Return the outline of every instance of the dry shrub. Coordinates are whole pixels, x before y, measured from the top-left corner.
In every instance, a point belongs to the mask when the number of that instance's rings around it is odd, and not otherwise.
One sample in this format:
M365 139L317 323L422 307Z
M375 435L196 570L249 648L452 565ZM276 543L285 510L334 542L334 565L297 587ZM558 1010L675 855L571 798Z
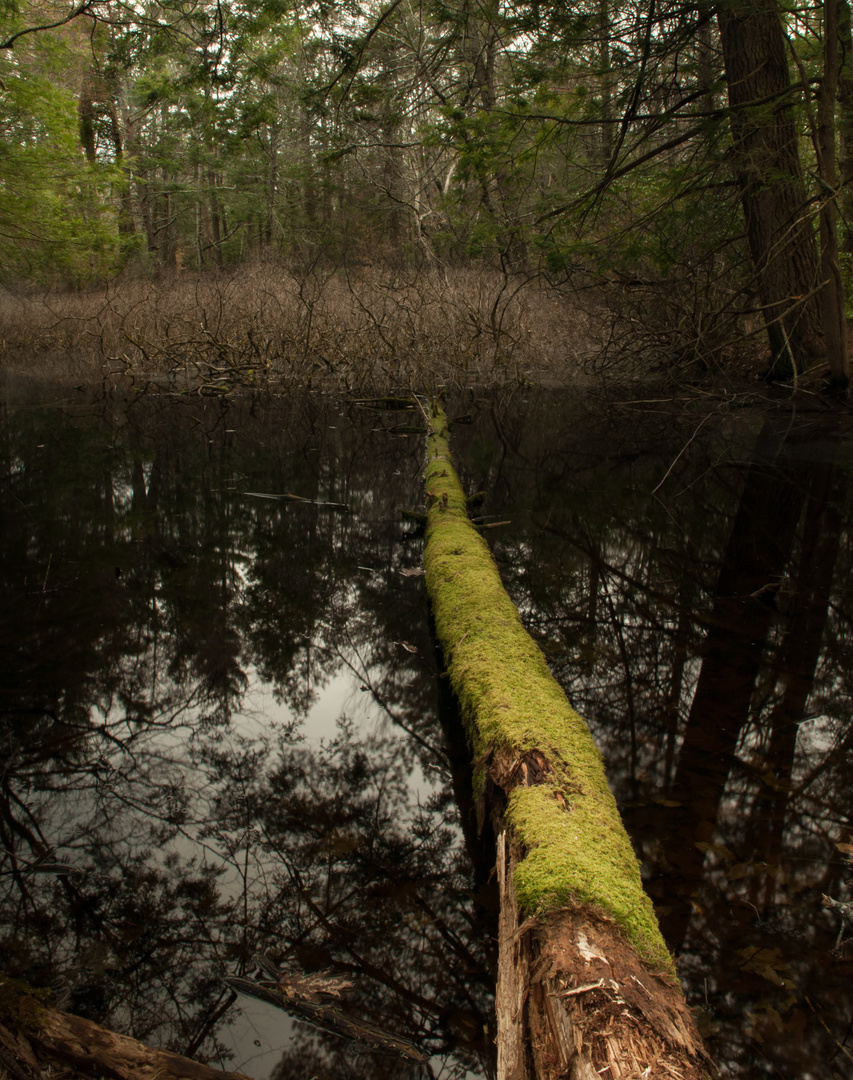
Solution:
M663 374L680 380L686 376L704 377L724 371L732 375L749 375L766 369L769 360L763 321L759 312L757 298L748 285L737 291L715 280L685 275L664 281L640 280L612 283L597 290L600 301L597 339L601 344L600 351L590 365L595 370L632 367L647 373Z
M567 382L591 355L589 317L559 292L534 280L516 279L488 270L427 268L411 272L362 267L356 272L261 263L227 273L190 277L179 275L154 281L124 280L85 292L46 295L5 301L5 363L30 366L35 358L83 376L129 377L139 385L162 385L208 393L224 392L236 385L287 384L355 389L431 386L438 382L487 385L532 379Z

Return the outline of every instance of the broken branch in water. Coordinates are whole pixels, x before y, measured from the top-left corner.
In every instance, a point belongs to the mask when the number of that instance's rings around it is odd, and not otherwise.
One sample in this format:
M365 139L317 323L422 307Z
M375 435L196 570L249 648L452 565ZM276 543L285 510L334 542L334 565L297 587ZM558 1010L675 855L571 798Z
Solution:
M269 499L329 509L334 509L349 512L350 508L348 504L327 501L307 499L299 496L287 493L281 494L277 494L253 492L243 492L245 496Z
M270 978L256 981L239 977L226 977L223 982L235 992L264 1001L326 1032L355 1042L364 1050L402 1058L417 1063L428 1061L428 1056L408 1040L385 1031L377 1026L348 1015L336 1003L318 1001L319 997L338 998L341 990L350 988L352 984L324 973L308 976L279 971L264 957L255 955L254 959L258 967Z

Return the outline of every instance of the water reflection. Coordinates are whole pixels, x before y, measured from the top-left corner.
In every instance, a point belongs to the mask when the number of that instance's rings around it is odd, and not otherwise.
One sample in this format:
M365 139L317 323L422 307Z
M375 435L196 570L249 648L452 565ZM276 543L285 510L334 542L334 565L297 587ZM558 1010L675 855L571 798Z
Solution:
M400 510L420 506L423 442L393 413L317 398L286 401L9 404L1 431L3 531L0 535L0 732L5 766L0 781L0 969L38 985L52 985L63 1007L170 1049L259 1076L446 1076L493 1073L493 900L489 840L474 829L468 754L437 674L419 577L420 538ZM853 1062L849 945L833 955L840 921L820 898L849 899L850 783L851 580L848 497L851 445L827 416L792 422L789 412L720 410L712 416L656 404L588 404L550 393L512 402L462 401L476 422L456 428L455 449L469 490L486 492L486 518L513 522L489 531L504 579L574 703L591 721L666 933L716 1059L731 1076L846 1077ZM222 976L251 976L255 952L303 974L323 972L351 984L342 1003L356 1021L389 1030L432 1055L428 1067L356 1052L353 1043L231 994ZM243 493L290 494L348 509L251 497Z
M825 910L821 897L849 900L850 668L849 442L827 416L792 422L790 412L713 418L693 442L701 416L668 417L666 429L654 415L624 407L549 424L524 413L493 419L498 438L491 456L484 455L485 439L473 438L468 455L473 482L493 491L492 510L517 522L495 545L505 578L572 699L591 721L625 818L643 860L647 883L713 1055L728 1075L798 1077L851 1075L850 946L833 955L839 927L837 909Z
M239 1033L239 1012L252 1015L221 980L250 972L259 950L307 973L329 969L353 984L344 1004L363 1025L374 1023L424 1048L443 1075L491 1072L491 947L479 916L474 871L446 782L450 769L433 703L435 674L420 581L401 572L419 562L420 551L397 509L420 502L421 440L388 435L384 416L308 401L265 408L160 402L86 409L8 408L3 429L2 639L4 677L0 709L6 766L0 784L2 967L7 973L54 989L62 1007L179 1052L266 1077L277 1060L280 1075L412 1076L407 1063L354 1053L354 1044L278 1015L256 1019L274 1045L249 1046L254 1020ZM349 512L242 496L245 489L347 504ZM55 854L78 872L34 875L30 865Z

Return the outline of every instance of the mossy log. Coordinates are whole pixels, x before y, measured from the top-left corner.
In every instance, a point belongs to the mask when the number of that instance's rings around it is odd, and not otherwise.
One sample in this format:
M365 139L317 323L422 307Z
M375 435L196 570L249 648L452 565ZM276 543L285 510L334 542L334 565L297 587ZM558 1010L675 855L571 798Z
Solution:
M714 1073L680 989L650 901L642 888L639 866L606 780L603 762L585 722L570 705L504 588L488 546L469 519L464 492L453 466L448 444L448 423L441 408L432 405L425 483L428 513L424 562L427 588L448 675L472 743L478 804L491 815L498 840L497 872L501 894L497 996L498 1080L540 1080L645 1077L696 1080Z
M114 1032L92 1021L63 1012L51 1004L46 992L34 991L15 980L0 976L0 1077L4 1073L14 1080L35 1080L48 1075L60 1080L89 1080L93 1077L108 1077L112 1080L249 1080L242 1074L221 1071L171 1052L150 1047L132 1038Z

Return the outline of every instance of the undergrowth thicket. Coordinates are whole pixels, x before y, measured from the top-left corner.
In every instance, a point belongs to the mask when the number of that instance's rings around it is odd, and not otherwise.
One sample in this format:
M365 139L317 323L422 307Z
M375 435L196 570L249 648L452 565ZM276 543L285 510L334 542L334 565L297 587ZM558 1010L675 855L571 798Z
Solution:
M611 285L584 292L569 291L537 279L511 277L493 270L432 268L413 272L375 268L303 270L273 261L209 275L171 274L154 280L124 279L90 290L7 296L2 306L4 333L2 362L8 367L81 379L129 380L135 385L220 394L241 386L288 384L351 390L448 383L487 385L533 381L565 384L587 373L638 364L647 372L657 363L669 369L678 349L690 360L704 362L685 337L684 324L665 319L671 329L638 334L637 301L623 287Z

